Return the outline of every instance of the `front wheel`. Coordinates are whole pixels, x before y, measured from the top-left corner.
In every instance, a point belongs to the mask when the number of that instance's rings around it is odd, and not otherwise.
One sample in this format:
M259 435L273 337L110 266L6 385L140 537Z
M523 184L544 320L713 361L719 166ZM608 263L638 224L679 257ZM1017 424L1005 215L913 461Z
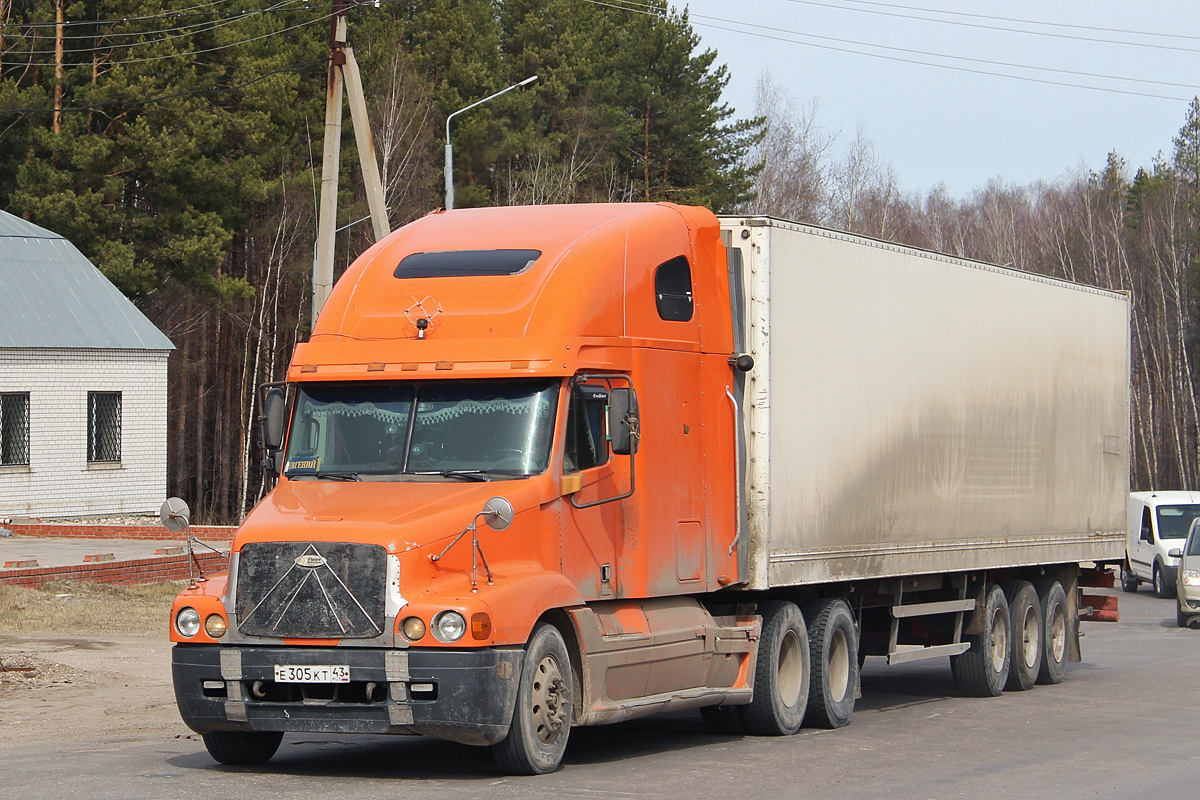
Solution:
M1174 596L1173 587L1166 583L1163 570L1160 565L1155 564L1153 574L1153 586L1155 594L1158 598L1167 599Z
M231 765L251 765L265 763L275 754L281 742L283 732L215 731L203 734L203 740L206 748L212 757L220 763Z
M509 735L491 748L496 761L504 770L515 775L534 775L552 772L560 766L565 750L573 717L573 686L569 656L562 635L552 625L542 624L536 628L527 646Z

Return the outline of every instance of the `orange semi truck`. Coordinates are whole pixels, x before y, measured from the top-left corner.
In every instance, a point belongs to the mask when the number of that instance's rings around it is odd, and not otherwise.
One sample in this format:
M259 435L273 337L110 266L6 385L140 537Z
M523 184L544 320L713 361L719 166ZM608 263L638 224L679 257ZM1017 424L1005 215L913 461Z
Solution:
M265 388L264 442L279 483L242 522L226 573L193 583L172 607L173 675L180 714L221 763L257 763L272 757L285 731L420 734L492 748L501 768L521 775L557 769L572 728L695 707L715 730L775 736L849 723L865 656L896 662L945 657L962 692L983 697L1061 681L1067 661L1079 660L1078 622L1116 614L1080 588L1112 579L1105 566L1123 558L1129 436L1129 298L1123 295L809 226L665 203L469 209L433 213L392 233L358 258L336 285L306 342L297 346L284 384Z

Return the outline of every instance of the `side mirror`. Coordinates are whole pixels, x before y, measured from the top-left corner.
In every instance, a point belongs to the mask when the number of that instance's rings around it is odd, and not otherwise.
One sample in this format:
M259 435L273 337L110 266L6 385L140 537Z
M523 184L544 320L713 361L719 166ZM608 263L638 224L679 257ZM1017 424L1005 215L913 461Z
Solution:
M609 396L607 424L612 453L620 455L629 455L636 454L640 437L640 422L636 392L629 388L616 388L611 390Z
M496 496L489 499L480 513L484 518L485 524L493 530L502 531L510 526L514 518L514 510L512 504L503 497Z
M278 386L274 386L267 389L264 401L262 423L263 421L262 435L263 445L266 450L272 451L279 450L283 444L284 425L286 420L285 389Z
M1172 558L1182 558L1183 554L1182 550L1179 548L1172 548L1168 551L1167 555Z
M160 507L160 519L163 525L170 531L176 533L182 532L188 528L190 519L190 510L186 502L177 497L170 497Z

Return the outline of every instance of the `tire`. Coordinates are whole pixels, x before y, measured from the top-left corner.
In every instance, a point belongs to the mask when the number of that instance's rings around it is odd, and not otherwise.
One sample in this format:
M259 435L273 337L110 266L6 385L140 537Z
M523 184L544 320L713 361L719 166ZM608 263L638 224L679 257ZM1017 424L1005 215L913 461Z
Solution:
M1040 674L1044 650L1043 644L1044 626L1038 595L1030 582L1022 580L1014 580L1004 583L1003 590L1008 601L1011 624L1011 648L1010 667L1005 689L1009 691L1026 691L1033 688Z
M1131 593L1137 592L1140 582L1129 566L1128 561L1122 565L1120 577L1121 583L1121 587L1124 592Z
M251 765L265 763L276 753L283 736L282 732L215 731L203 734L203 741L210 755L219 763L231 765Z
M1177 600L1177 627L1182 628L1187 628L1190 618L1189 614L1185 614L1182 608L1181 602Z
M1073 631L1073 625L1068 615L1065 592L1060 582L1052 579L1041 581L1036 585L1043 624L1043 652L1041 668L1036 682L1045 685L1058 684L1062 682L1066 669L1069 651L1069 644Z
M808 632L800 609L792 602L769 601L760 604L759 611L764 621L756 658L753 699L743 712L747 730L751 734L765 736L780 736L795 734L803 723L809 698L810 664Z
M573 718L573 685L569 655L561 633L551 625L541 624L535 628L527 646L510 729L506 738L491 747L495 760L506 772L516 775L532 775L549 773L559 768L565 751Z
M804 615L808 622L808 635L811 670L808 705L805 723L812 726L831 729L843 727L849 723L854 709L858 682L858 668L859 662L857 634L852 611L844 601L839 599L822 599L806 605Z
M1009 605L1000 587L989 583L985 590L984 614L985 620L984 633L967 635L963 639L971 645L967 651L950 659L952 674L960 690L967 696L992 697L1001 695L1007 680L1011 661Z
M1168 599L1175 596L1174 587L1167 584L1163 577L1163 571L1159 564L1155 563L1153 571L1153 586L1156 597L1163 599Z
M726 735L743 736L748 732L744 715L745 706L707 706L700 709L701 716L707 728L713 733Z

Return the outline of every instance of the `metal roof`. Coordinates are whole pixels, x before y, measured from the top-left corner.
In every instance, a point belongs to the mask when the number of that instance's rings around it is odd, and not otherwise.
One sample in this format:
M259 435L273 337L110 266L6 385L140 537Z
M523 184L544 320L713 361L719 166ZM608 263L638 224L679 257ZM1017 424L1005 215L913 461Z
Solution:
M8 213L0 211L0 284L5 288L0 294L0 348L67 348L173 350L174 346L82 253L63 237Z

